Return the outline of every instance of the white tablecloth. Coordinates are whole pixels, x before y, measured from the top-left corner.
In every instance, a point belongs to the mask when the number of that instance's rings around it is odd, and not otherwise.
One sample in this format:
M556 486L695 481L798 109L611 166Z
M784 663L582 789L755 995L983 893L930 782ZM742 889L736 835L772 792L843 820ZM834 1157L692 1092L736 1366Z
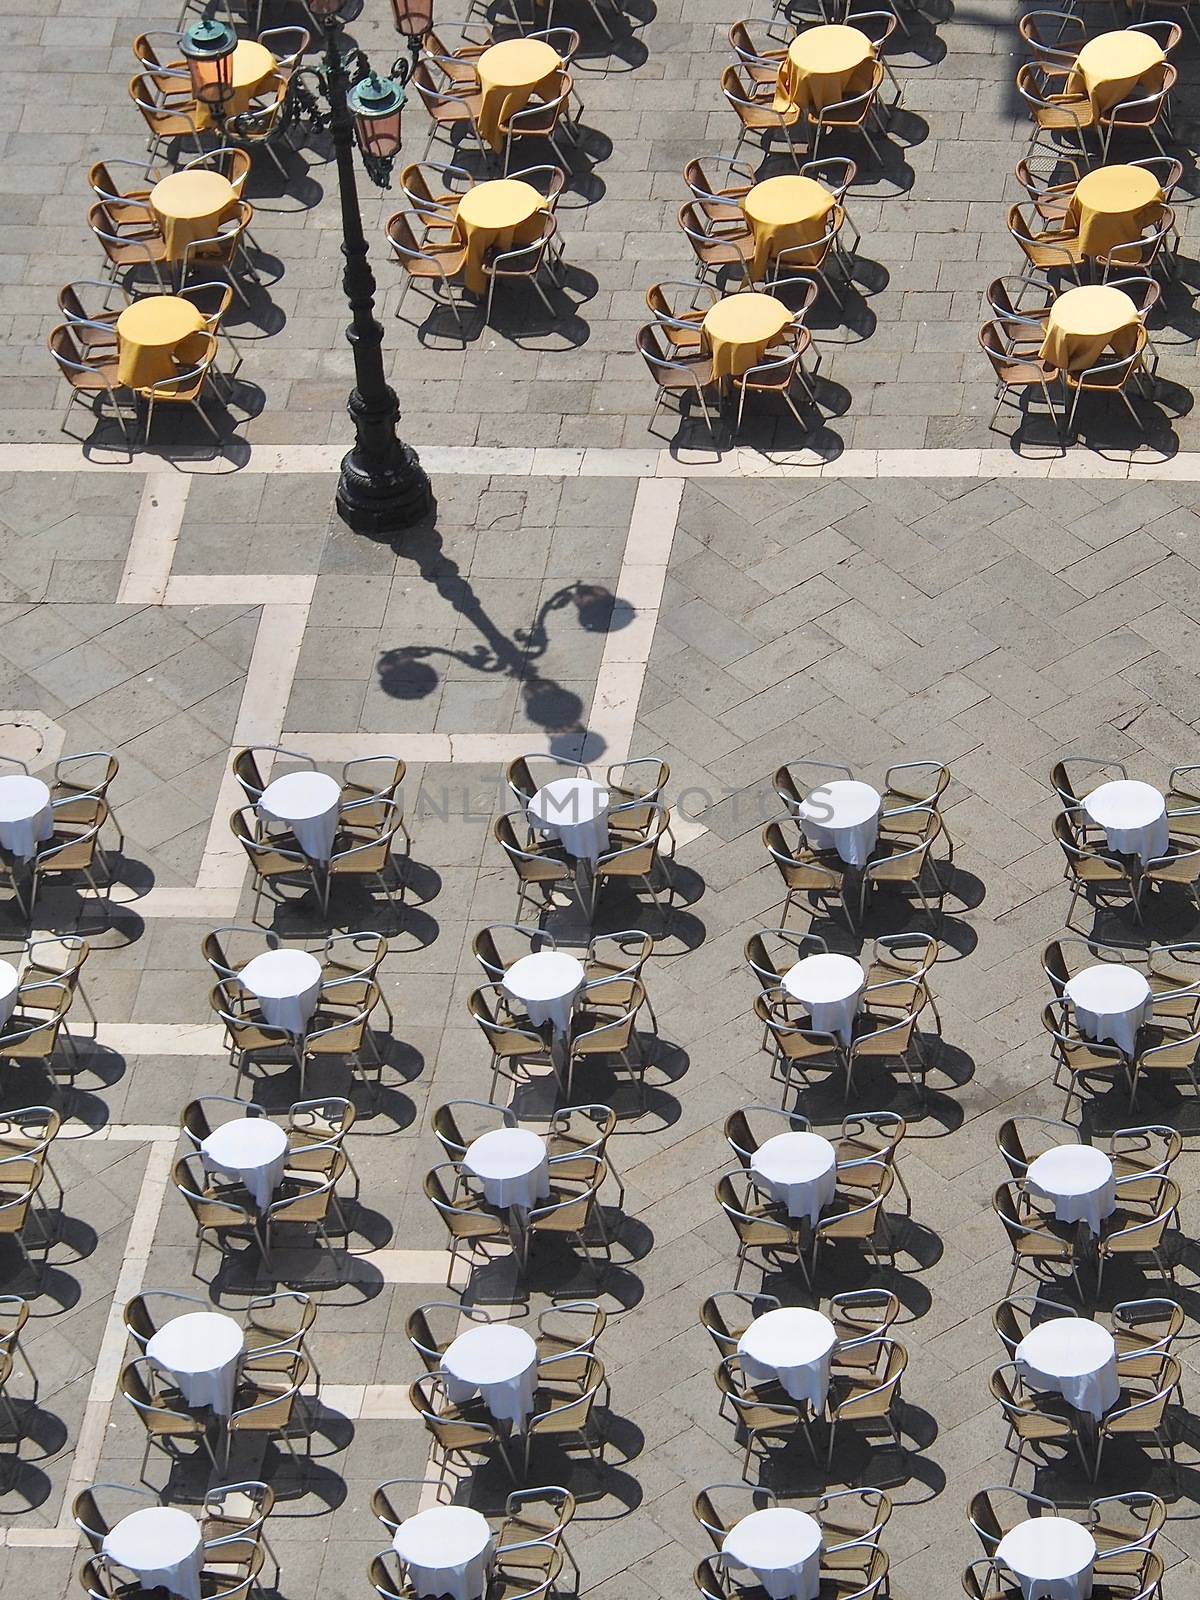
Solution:
M547 1150L543 1139L531 1130L520 1128L499 1128L488 1131L471 1142L464 1155L461 1166L481 1181L487 1200L494 1206L528 1209L547 1199L550 1193Z
M1138 781L1121 779L1101 784L1083 800L1083 809L1091 820L1105 831L1110 850L1118 854L1137 855L1143 861L1166 854L1169 842L1169 829L1164 796L1151 785Z
M834 1146L822 1136L810 1132L794 1131L779 1134L767 1139L752 1156L749 1169L759 1187L773 1199L784 1204L790 1216L815 1224L823 1208L833 1200L836 1190L836 1152Z
M147 1342L146 1355L170 1375L191 1406L208 1406L218 1415L227 1416L231 1413L239 1364L244 1351L244 1334L239 1324L231 1317L216 1312L197 1312L180 1315L165 1324Z
M54 831L49 788L41 779L23 774L0 775L0 847L24 861L35 856L37 844L48 839Z
M1115 1043L1129 1058L1135 1054L1137 1028L1150 1020L1152 1007L1151 988L1145 976L1134 968L1107 961L1084 968L1068 981L1064 988L1064 994L1074 1007L1079 1030L1088 1039Z
M244 1183L260 1210L266 1208L286 1166L288 1146L285 1129L264 1116L233 1120L215 1129L200 1145L200 1152L207 1168Z
M1063 1145L1044 1152L1031 1162L1026 1173L1026 1182L1032 1191L1053 1202L1057 1219L1064 1223L1084 1222L1092 1234L1099 1234L1102 1220L1115 1210L1116 1192L1112 1162L1104 1152L1087 1145Z
M806 1513L788 1507L772 1507L745 1515L726 1535L722 1545L724 1565L747 1569L753 1573L772 1600L815 1600L820 1588L820 1558L822 1539L819 1523Z
M781 981L785 991L808 1010L813 1030L835 1034L846 1046L850 1042L854 1018L860 1007L866 976L859 962L848 956L834 953L816 953L797 962L786 972Z
M504 974L501 986L508 997L524 1005L531 1022L537 1027L549 1021L556 1033L564 1034L568 1031L574 1002L584 983L584 968L576 958L564 952L546 950L521 957Z
M291 828L304 854L312 860L325 863L330 859L336 833L341 794L339 785L331 776L315 771L306 770L287 773L268 784L258 803L257 810L260 817L278 821Z
M1051 1319L1038 1325L1016 1346L1015 1361L1030 1386L1059 1393L1074 1407L1098 1420L1116 1403L1120 1391L1114 1338L1109 1331L1090 1319L1066 1316Z
M1009 1531L1000 1541L994 1557L1016 1576L1026 1600L1087 1600L1092 1588L1092 1569L1096 1556L1096 1546L1091 1534L1079 1524L1065 1518L1050 1516L1027 1520Z
M9 962L0 959L0 1026L7 1022L16 1007L20 980L17 968Z
M784 1307L768 1311L753 1321L739 1339L738 1351L746 1377L754 1384L777 1378L784 1390L795 1400L808 1403L817 1414L823 1408L828 1388L832 1354L837 1343L837 1334L832 1322L818 1311L796 1307Z
M816 787L798 807L796 813L806 839L812 848L822 850L834 849L847 865L861 868L867 861L877 841L881 803L880 794L870 785L858 780L835 780Z
M589 779L577 778L560 778L540 788L526 808L531 825L543 833L557 838L570 856L594 863L609 849L607 821L610 800L607 788Z
M509 1324L498 1323L471 1327L454 1339L443 1353L441 1367L450 1400L461 1403L479 1394L494 1417L521 1430L533 1410L537 1376L537 1348L535 1342L525 1330Z
M162 1587L182 1600L199 1600L202 1557L201 1525L185 1511L169 1506L140 1508L124 1518L105 1535L102 1549L111 1561L136 1573L144 1588Z
M316 1008L322 980L322 968L316 957L306 951L282 948L263 952L251 959L237 974L238 981L258 1000L266 1023L296 1036L303 1033Z
M419 1597L451 1596L453 1600L480 1600L485 1588L495 1539L482 1514L466 1506L436 1506L419 1513L403 1522L393 1535L393 1548L407 1567L411 1585Z

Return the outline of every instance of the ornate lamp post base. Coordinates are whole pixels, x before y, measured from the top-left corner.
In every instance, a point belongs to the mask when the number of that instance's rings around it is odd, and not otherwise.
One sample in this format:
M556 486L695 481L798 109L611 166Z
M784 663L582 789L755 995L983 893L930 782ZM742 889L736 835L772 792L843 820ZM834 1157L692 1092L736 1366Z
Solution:
M367 460L357 445L342 460L336 496L337 513L352 530L370 535L384 535L409 528L431 515L434 504L430 483L413 450L404 442L397 440L390 458L383 461Z

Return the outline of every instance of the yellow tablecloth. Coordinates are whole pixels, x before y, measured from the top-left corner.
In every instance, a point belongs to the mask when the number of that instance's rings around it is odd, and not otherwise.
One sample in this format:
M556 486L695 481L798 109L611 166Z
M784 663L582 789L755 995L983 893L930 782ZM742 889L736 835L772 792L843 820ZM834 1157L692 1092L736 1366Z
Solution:
M186 340L205 329L204 319L192 301L176 296L152 295L136 301L121 312L116 324L118 343L118 380L120 384L140 389L177 375L172 356Z
M1135 85L1145 80L1147 93L1159 85L1165 57L1161 48L1151 36L1140 31L1127 29L1105 33L1089 41L1078 54L1069 84L1072 88L1086 92L1096 112L1106 111L1128 96Z
M1114 165L1095 169L1083 177L1077 185L1068 208L1064 229L1078 232L1083 255L1087 258L1105 254L1116 245L1130 243L1140 236L1142 229L1157 218L1163 199L1163 192L1154 174L1145 168L1128 165Z
M236 204L237 197L231 183L219 173L202 169L174 173L159 181L150 192L149 205L164 235L168 258L173 261L182 261L187 244L194 241L214 237L221 222Z
M868 37L856 28L844 25L821 25L807 29L790 42L786 58L780 67L773 107L779 112L791 103L806 111L820 110L867 88L866 69L874 59L874 48Z
M1086 286L1066 291L1053 303L1048 317L1047 331L1040 350L1040 357L1058 368L1078 372L1102 362L1105 352L1111 350L1113 358L1128 354L1133 348L1139 319L1133 302L1124 292L1108 286Z
M499 130L502 117L523 109L532 97L562 66L562 59L547 42L534 39L510 39L495 45L484 52L475 63L481 86L480 134L493 148L502 149L503 139Z
M277 71L277 60L266 47L254 40L240 40L232 56L232 81L233 95L224 108L225 118L248 112L253 100L267 88ZM212 115L201 101L198 108L197 123L201 128L212 126Z
M456 220L468 252L463 274L465 285L474 293L483 293L487 281L482 269L483 256L488 249L494 247L502 251L533 242L540 232L540 216L548 203L536 189L521 180L501 179L477 184L464 194L458 204Z
M725 298L710 308L703 320L703 330L711 349L714 375L718 380L743 374L760 359L764 350L778 337L791 321L791 313L786 305L771 295L760 293L740 293Z
M742 207L755 238L755 253L752 265L752 276L757 279L765 276L771 259L781 250L816 243L827 230L827 218L835 202L834 195L816 180L798 175L781 175L754 185L742 200ZM813 263L807 257L797 256L789 263L801 266Z

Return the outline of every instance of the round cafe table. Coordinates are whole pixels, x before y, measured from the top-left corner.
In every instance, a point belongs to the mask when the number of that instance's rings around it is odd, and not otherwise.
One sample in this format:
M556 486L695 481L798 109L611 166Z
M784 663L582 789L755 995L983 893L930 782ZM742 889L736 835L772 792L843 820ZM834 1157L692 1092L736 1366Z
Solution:
M175 1317L163 1325L147 1342L145 1354L159 1367L170 1375L190 1406L209 1408L219 1416L228 1416L232 1411L238 1369L245 1347L243 1329L232 1317L212 1312L195 1312Z
M815 1225L823 1208L833 1201L836 1191L836 1152L833 1145L821 1135L798 1130L781 1133L766 1140L752 1155L749 1169L758 1186L773 1199L784 1204L789 1216Z
M485 1517L470 1507L438 1504L405 1520L393 1535L393 1548L407 1569L409 1581L416 1595L424 1600L447 1595L453 1600L481 1600L487 1581L495 1539Z
M1169 846L1169 830L1164 796L1150 784L1134 780L1120 779L1101 784L1083 800L1083 808L1090 820L1105 831L1109 847L1116 854L1137 856L1144 862L1166 854Z
M524 1329L506 1323L494 1323L470 1328L453 1340L441 1356L441 1367L449 1399L460 1405L479 1393L493 1417L521 1431L534 1408L538 1356L536 1343Z
M463 282L472 293L483 294L488 284L482 265L487 250L507 251L535 241L540 233L541 215L547 208L547 200L533 186L519 179L505 178L474 184L458 201L456 221L467 251L467 259L463 269ZM523 44L530 41L514 40L505 43Z
M874 59L875 53L871 40L860 30L844 24L808 27L792 40L780 70L773 107L779 112L791 103L808 112L821 110L866 89L865 70Z
M725 1565L750 1570L771 1600L815 1600L820 1590L820 1557L822 1542L820 1525L808 1514L789 1507L771 1507L747 1514L730 1529L722 1542L722 1558Z
M0 960L0 1026L7 1022L15 1008L19 993L20 979L18 970L13 964L5 960Z
M815 244L826 234L829 215L836 202L833 194L815 179L797 174L785 174L756 183L742 199L742 208L755 239L755 250L750 273L755 280L765 278L773 257L781 251ZM820 253L815 251L790 257L789 264L799 267L815 264ZM747 297L735 295L734 300Z
M527 806L527 815L532 826L542 832L558 838L568 854L593 865L609 848L607 818L610 802L609 792L603 785L586 778L560 778L539 789Z
M200 1523L185 1511L168 1505L140 1509L123 1518L108 1531L103 1540L103 1553L112 1562L137 1574L143 1589L161 1588L182 1600L199 1600L202 1557L202 1537Z
M1053 1203L1057 1220L1065 1224L1082 1222L1093 1235L1099 1235L1103 1219L1112 1214L1116 1204L1115 1176L1111 1160L1103 1151L1087 1145L1070 1144L1056 1147L1041 1153L1026 1169L1025 1181L1030 1189Z
M719 380L741 375L761 360L765 351L792 322L792 311L772 295L757 293L741 293L726 297L712 306L704 316L702 326L712 354L714 377Z
M530 1129L502 1127L488 1131L471 1142L462 1159L462 1167L481 1182L487 1201L498 1208L530 1209L549 1196L548 1154L544 1140Z
M584 968L578 959L566 952L543 950L521 957L507 969L501 982L502 989L508 997L524 1005L530 1021L537 1028L549 1022L555 1034L565 1036L569 1029L573 1007L585 981Z
M197 307L189 300L174 295L150 295L134 302L120 313L116 325L118 340L118 382L131 388L142 389L177 375L177 367L172 358L178 349L186 340L203 331L206 322Z
M265 951L252 958L237 974L237 981L258 1000L264 1018L269 1025L297 1036L303 1033L316 1008L322 981L322 967L316 957L305 951L281 948Z
M1034 1327L1017 1346L1014 1358L1024 1380L1034 1388L1059 1393L1072 1407L1098 1421L1117 1403L1120 1391L1115 1343L1112 1333L1087 1317L1055 1317Z
M549 43L539 39L515 38L492 45L473 62L480 81L481 103L477 122L480 135L495 149L503 150L504 138L500 128L501 121L525 107L534 94L543 88L564 63Z
M259 817L277 821L290 827L303 853L311 860L323 863L328 862L333 851L341 800L341 791L337 781L327 774L311 770L289 772L268 784L257 804Z
M237 194L228 180L214 170L180 170L162 179L150 190L148 205L163 234L168 259L173 262L182 262L187 244L215 236L222 221L237 203Z
M0 775L0 847L20 860L31 860L36 853L37 845L51 837L53 829L50 789L41 779L23 774Z
M1134 29L1124 29L1104 33L1088 41L1078 53L1071 76L1067 81L1068 89L1086 92L1096 112L1107 111L1127 97L1136 86L1144 82L1148 90L1159 86L1165 57L1157 41L1148 34Z
M1107 351L1110 359L1130 353L1134 347L1139 319L1136 306L1123 291L1107 285L1089 285L1069 290L1058 296L1050 307L1045 334L1039 353L1041 358L1061 370L1080 372L1103 361Z
M1150 1020L1152 1012L1152 990L1145 976L1134 968L1106 960L1084 968L1067 982L1064 988L1064 997L1073 1005L1080 1034L1093 1040L1113 1042L1129 1059L1135 1055L1137 1030Z
M858 868L865 865L877 841L881 800L880 794L870 785L859 780L838 779L821 785L812 791L796 809L796 817L810 846L818 850L834 850L847 865Z
M1076 186L1065 218L1064 231L1077 230L1082 254L1086 257L1105 255L1116 246L1132 243L1139 238L1143 229L1157 218L1163 201L1163 192L1153 172L1139 166L1117 164L1098 168L1086 174Z
M1091 1588L1092 1569L1097 1553L1094 1539L1087 1529L1070 1519L1054 1516L1043 1516L1024 1521L1005 1534L996 1548L994 1559L1013 1573L1021 1588L1024 1600L1086 1600Z
M286 1167L288 1150L287 1133L281 1125L261 1116L232 1120L219 1126L201 1142L199 1149L204 1166L243 1183L260 1211L266 1209Z
M846 1046L850 1043L854 1018L859 1009L867 977L859 962L848 956L835 953L816 953L795 963L784 975L781 981L782 988L808 1011L814 1031L832 1033Z
M792 1399L808 1403L814 1413L819 1413L824 1405L828 1388L832 1355L838 1341L832 1322L821 1313L807 1308L785 1307L766 1312L751 1323L739 1339L738 1352L746 1375L753 1384L776 1379Z

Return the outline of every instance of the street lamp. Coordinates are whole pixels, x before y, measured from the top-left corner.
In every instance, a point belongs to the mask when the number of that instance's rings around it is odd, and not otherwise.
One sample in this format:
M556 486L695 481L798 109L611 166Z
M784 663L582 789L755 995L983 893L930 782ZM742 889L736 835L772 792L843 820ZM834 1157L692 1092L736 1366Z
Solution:
M384 534L413 526L432 511L433 499L429 482L412 448L397 437L398 400L386 377L382 354L383 330L374 313L376 284L369 260L358 195L353 152L357 140L369 178L380 187L388 187L391 166L400 148L400 119L411 66L399 58L387 78L377 75L358 48L341 51L341 31L350 14L358 11L358 0L308 0L308 9L324 30L324 67L292 75L289 113L333 134L342 220L343 288L352 313L346 334L354 357L355 383L347 407L355 428L356 443L342 460L336 497L339 515L357 531Z
M194 99L205 106L219 126L223 123L225 110L234 93L232 78L232 63L238 40L233 28L213 17L205 17L181 35L180 48L187 65Z
M406 35L414 69L424 38L431 31L433 19L433 0L391 0L395 26L400 35Z

